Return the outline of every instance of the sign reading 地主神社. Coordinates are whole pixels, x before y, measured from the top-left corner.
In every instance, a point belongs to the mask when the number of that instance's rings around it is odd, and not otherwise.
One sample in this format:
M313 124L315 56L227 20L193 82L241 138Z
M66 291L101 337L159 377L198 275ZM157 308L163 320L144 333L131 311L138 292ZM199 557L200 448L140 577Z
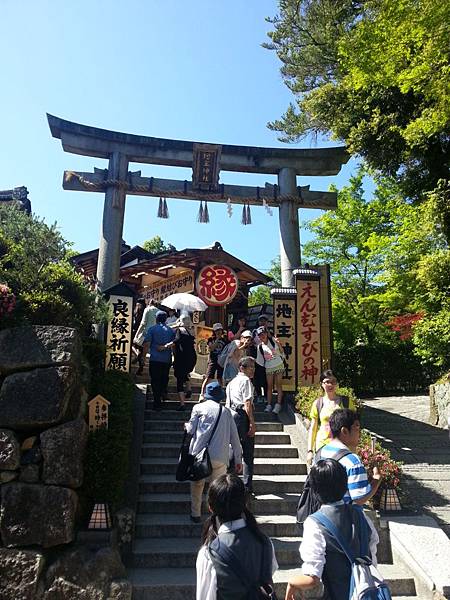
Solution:
M320 296L319 275L314 277L296 274L297 300L297 313L298 373L300 386L310 386L319 382L322 367L321 358L320 313Z
M203 266L198 275L196 285L196 290L199 297L207 304L211 306L218 306L225 305L231 302L237 293L239 283L237 275L230 267L223 265L214 265Z
M108 323L106 342L106 349L105 370L113 370L125 372L129 372L130 368L132 333L133 299L134 295L133 290L124 284L119 284L105 292L108 301L111 317Z
M285 358L285 368L282 377L282 385L284 391L296 391L297 387L297 357L296 324L296 288L276 288L271 291L274 310L273 318L274 326L274 334L280 342L284 352Z

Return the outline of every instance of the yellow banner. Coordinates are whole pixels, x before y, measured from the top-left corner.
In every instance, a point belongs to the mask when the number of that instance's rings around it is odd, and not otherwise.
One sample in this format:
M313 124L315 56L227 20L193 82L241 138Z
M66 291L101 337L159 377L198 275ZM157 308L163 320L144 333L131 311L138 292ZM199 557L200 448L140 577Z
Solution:
M107 334L106 351L105 370L113 370L125 372L129 372L130 368L132 327L133 298L128 296L110 295L108 302L112 312L112 318L108 323Z
M142 290L142 296L147 300L153 299L156 303L160 303L169 296L176 293L187 292L192 292L194 289L194 273L191 269L181 272L167 278L163 278L150 284Z
M319 383L320 374L322 369L321 356L320 315L320 289L318 280L308 280L297 278L297 324L298 332L297 336L298 350L298 361L297 365L299 377L299 386L310 386Z
M283 391L296 391L297 372L296 374L297 362L296 333L296 301L295 297L274 297L273 302L274 335L278 338L283 348L286 360L282 379Z

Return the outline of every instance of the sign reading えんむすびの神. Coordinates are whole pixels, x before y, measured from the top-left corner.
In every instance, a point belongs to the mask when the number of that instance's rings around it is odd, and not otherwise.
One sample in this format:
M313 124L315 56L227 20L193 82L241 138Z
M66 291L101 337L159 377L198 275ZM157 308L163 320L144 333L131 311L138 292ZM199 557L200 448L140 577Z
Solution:
M319 275L317 278L297 276L296 275L297 298L297 323L298 365L299 385L304 386L310 386L319 382L322 367L321 360L320 310L320 298Z
M119 294L109 293L108 304L112 315L108 323L106 345L106 351L105 370L113 370L125 372L129 372L130 368L132 333L133 299L133 295ZM127 287L122 284L118 284L117 289L120 286ZM115 288L111 288L112 293ZM131 289L128 291L133 294Z
M162 300L175 293L190 292L194 291L194 272L191 270L186 270L171 276L154 282L143 288L142 295L146 300L153 300L159 304Z

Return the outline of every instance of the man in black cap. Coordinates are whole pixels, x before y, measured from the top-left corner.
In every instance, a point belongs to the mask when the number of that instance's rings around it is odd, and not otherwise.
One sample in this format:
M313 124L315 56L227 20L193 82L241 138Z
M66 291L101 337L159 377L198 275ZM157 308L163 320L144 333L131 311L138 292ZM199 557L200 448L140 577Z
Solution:
M172 363L172 347L175 336L175 331L166 325L167 313L163 311L157 311L156 316L156 324L147 331L144 342L144 357L150 345L150 350L149 371L153 396L153 409L157 411L162 410L161 401L164 393L168 385L170 367Z

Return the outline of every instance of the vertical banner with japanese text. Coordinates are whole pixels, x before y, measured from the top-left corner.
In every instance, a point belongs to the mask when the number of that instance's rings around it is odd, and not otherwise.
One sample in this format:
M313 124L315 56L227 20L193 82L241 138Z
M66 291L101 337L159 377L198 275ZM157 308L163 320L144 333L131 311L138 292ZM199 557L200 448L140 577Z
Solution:
M315 276L300 273L296 274L297 302L297 340L298 348L297 359L298 379L299 386L310 386L318 383L322 369L321 344L320 316L320 283L318 274Z
M279 340L283 349L285 357L285 369L283 373L282 380L283 390L289 392L296 391L297 385L297 349L296 314L296 288L277 288L271 291L273 302L273 312L274 334Z
M114 287L109 294L108 303L111 314L107 329L105 370L113 370L125 372L130 372L132 336L133 300L133 296L113 293ZM117 287L124 284L119 284Z

